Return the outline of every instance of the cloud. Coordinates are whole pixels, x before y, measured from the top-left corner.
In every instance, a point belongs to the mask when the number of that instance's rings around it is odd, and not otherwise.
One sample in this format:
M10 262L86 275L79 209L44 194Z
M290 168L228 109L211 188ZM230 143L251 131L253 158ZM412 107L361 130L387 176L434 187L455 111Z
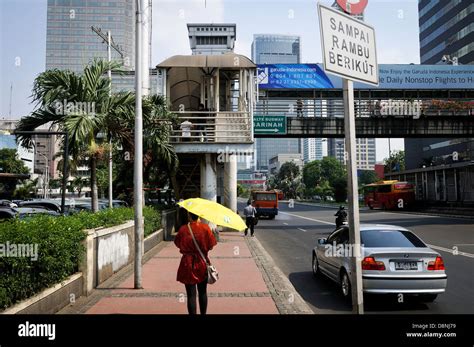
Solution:
M224 22L224 5L223 0L180 0L176 1L168 0L153 0L153 13L152 64L153 67L165 59L178 54L190 54L187 27L187 23L220 23Z

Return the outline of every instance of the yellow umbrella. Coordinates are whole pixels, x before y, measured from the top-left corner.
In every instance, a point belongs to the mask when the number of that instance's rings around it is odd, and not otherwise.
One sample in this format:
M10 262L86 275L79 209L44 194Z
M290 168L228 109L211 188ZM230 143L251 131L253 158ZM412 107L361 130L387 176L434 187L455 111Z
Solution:
M216 202L200 198L191 198L178 203L178 205L190 212L217 225L241 231L247 228L246 224L238 214Z

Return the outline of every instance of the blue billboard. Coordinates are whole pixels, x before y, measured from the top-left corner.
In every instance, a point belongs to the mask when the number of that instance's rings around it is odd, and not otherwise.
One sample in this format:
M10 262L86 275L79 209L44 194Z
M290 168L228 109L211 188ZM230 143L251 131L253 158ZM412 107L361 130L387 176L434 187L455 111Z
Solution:
M400 90L407 89L472 89L474 84L474 65L422 65L400 64L379 64L379 85L378 87L358 82L354 83L354 89L396 89ZM277 64L275 65L258 65L259 83L259 88L266 89L273 89L277 88L288 89L342 89L342 79L337 76L324 73L322 64Z
M325 89L334 88L333 84L321 68L321 67L316 64L266 64L264 65L258 65L257 74L259 88L266 89L304 89L323 88Z

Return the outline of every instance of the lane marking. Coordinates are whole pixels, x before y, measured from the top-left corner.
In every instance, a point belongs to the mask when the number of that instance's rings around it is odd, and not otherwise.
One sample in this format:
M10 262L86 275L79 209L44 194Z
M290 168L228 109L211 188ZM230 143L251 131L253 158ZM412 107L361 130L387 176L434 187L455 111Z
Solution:
M304 232L308 231L307 230L300 228L297 229Z
M434 249L450 253L454 255L455 250L447 248L439 246L431 245L432 244L427 244L429 247ZM461 255L467 257L474 258L474 254L467 253L465 252L457 251L457 254L455 255Z
M284 223L282 224L287 225L289 224L284 222Z
M296 217L300 218L317 222L325 224L332 225L334 226L335 224L331 222L324 221L312 218L302 216L295 214L280 211L279 213L280 213Z

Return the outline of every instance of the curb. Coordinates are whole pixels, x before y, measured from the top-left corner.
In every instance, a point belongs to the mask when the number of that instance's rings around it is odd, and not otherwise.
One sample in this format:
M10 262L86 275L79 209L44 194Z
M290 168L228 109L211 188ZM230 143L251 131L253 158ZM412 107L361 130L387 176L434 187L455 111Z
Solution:
M254 260L261 273L273 300L280 314L314 314L313 310L308 305L302 298L288 279L278 267L277 267L272 258L265 250L259 241L255 238L246 238L246 242Z

